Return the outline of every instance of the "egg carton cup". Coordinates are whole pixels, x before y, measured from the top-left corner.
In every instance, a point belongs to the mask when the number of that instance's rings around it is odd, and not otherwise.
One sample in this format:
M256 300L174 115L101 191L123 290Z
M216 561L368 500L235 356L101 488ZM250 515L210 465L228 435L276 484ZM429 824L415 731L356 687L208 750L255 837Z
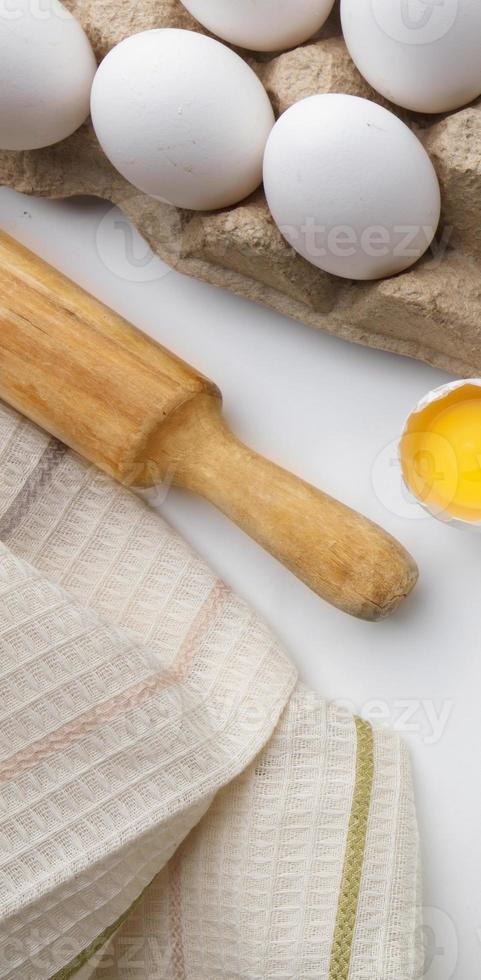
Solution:
M137 191L111 167L88 124L62 143L44 150L0 153L0 182L25 193L57 198L88 194L104 198L123 209L160 258L181 272L229 290L346 340L417 358L462 377L481 374L481 100L447 116L424 117L392 107L367 84L352 63L341 35L338 6L317 39L291 51L269 56L240 51L264 83L277 115L299 100L318 93L342 92L371 99L391 108L419 134L436 168L443 195L442 223L436 241L425 257L407 272L383 281L358 283L333 277L312 266L287 244L273 222L262 189L235 207L215 212L191 212L160 203ZM84 26L99 60L117 43L136 32L159 27L177 27L206 33L177 0L67 0L66 5Z

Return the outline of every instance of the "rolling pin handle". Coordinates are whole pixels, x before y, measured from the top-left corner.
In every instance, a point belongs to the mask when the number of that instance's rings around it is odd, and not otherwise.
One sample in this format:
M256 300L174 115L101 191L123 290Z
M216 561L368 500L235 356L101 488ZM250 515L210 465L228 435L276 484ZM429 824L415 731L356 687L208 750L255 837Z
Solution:
M223 419L219 400L206 395L184 405L163 428L160 441L163 472L169 467L174 483L197 493L213 504L320 596L347 613L371 621L383 619L390 615L414 586L418 576L417 568L412 558L396 540L372 522L249 449L232 434Z

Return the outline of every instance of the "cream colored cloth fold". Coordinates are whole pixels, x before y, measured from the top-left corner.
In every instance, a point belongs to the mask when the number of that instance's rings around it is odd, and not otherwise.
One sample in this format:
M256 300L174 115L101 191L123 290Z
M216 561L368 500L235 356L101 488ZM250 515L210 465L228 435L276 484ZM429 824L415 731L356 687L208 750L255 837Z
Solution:
M8 408L0 407L0 975L9 980L64 980L76 972L81 980L218 980L285 978L328 980L414 980L417 974L418 841L408 761L398 739L342 712L297 684L294 668L264 625L143 501L118 486Z

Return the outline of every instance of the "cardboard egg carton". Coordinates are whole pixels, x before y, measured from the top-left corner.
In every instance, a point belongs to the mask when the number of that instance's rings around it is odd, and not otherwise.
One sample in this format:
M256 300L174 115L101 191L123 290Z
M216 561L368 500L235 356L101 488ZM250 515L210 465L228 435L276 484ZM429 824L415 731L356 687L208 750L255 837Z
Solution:
M180 271L225 288L347 340L417 358L461 376L481 375L481 99L473 105L445 117L421 117L394 109L421 137L436 167L443 194L443 222L432 250L412 269L393 278L372 283L354 283L325 274L301 258L286 243L272 221L262 189L236 207L212 213L191 213L153 200L134 189L109 164L88 124L63 143L43 150L23 153L0 152L0 182L24 192L56 198L91 193L122 207L156 252L167 262ZM303 97L322 92L345 92L388 104L364 81L350 59L342 38L337 7L319 37L300 48L274 56L243 54L264 83L278 114ZM67 5L82 23L100 60L118 41L138 31L166 26L203 30L177 0L68 0Z

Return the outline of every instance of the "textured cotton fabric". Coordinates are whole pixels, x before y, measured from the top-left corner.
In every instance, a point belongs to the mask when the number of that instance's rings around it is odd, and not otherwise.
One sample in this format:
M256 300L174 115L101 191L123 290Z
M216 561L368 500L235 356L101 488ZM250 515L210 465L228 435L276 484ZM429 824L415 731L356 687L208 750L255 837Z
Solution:
M123 489L9 409L0 406L0 975L11 980L64 980L76 972L80 980L219 980L282 978L329 980L413 980L417 976L418 840L408 761L398 738L354 718L297 684L294 668L264 625L141 499Z

